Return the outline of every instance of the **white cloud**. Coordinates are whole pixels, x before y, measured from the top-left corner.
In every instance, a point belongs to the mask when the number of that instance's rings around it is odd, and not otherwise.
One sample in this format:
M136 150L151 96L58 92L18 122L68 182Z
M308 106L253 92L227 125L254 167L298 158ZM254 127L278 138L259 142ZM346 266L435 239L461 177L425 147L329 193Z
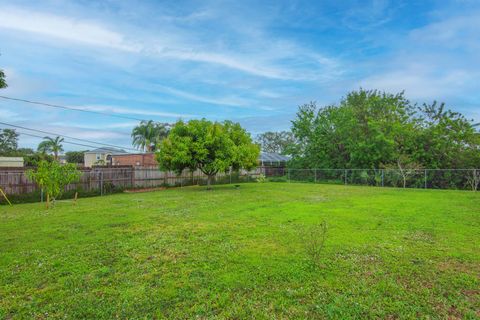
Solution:
M467 104L472 99L479 99L476 94L480 89L480 59L477 48L480 49L480 35L478 31L480 27L480 12L472 12L462 16L444 17L421 28L414 30L402 41L398 43L398 47L405 48L396 52L383 61L384 68L360 81L357 85L370 89L380 89L395 92L405 90L407 97L414 100L427 101L435 100L448 101L457 104Z
M134 38L96 21L44 13L9 7L0 7L0 28L26 32L63 41L67 44L74 43L112 49L162 59L197 62L219 66L261 77L285 80L316 80L320 77L324 77L339 67L338 61L297 46L292 42L278 40L274 41L266 36L255 38L243 38L239 34L237 40L240 46L254 47L258 43L256 50L245 50L241 53L235 48L217 48L214 39L210 39L206 42L196 38L191 29L180 29L176 28L174 33L168 33L169 26L154 33L139 32L133 26L128 26L131 34L135 34ZM200 12L197 14L193 13L185 18L190 21L194 21L209 15L211 13ZM295 63L290 67L283 62L293 59ZM309 66L298 67L299 62L303 64L308 61ZM55 45L64 45L64 43L56 41Z
M154 86L166 93L190 100L199 102L212 104L225 106L242 107L248 106L252 102L248 100L238 97L233 96L216 98L211 97L207 97L200 95L195 94L182 90L177 89L170 87L160 85Z
M42 13L5 7L0 8L0 28L12 29L20 31L35 33L64 40L71 42L77 42L89 45L104 47L134 52L138 52L141 48L131 42L127 42L122 34L112 31L95 22L87 21L45 13Z
M191 118L196 117L196 115L188 114L176 113L160 111L151 110L136 108L129 108L113 106L97 105L86 105L84 106L80 106L79 109L98 112L102 112L120 114L140 115L145 116L154 116L172 118Z

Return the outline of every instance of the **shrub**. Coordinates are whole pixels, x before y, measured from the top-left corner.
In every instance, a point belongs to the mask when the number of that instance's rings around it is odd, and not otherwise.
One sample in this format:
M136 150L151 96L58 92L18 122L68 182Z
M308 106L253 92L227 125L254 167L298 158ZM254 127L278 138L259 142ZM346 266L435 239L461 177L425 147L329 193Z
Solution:
M53 201L60 196L64 191L65 186L73 182L78 181L81 175L80 171L78 171L75 164L70 164L62 165L55 161L49 162L43 160L39 162L37 170L28 170L26 174L28 178L35 182L45 191L47 198L46 205L48 209L50 205L50 199Z
M267 181L266 178L267 177L263 174L261 174L257 177L256 181L259 183L263 183Z
M315 225L305 232L304 245L305 243L306 252L309 259L310 264L314 267L320 267L321 257L325 244L327 237L327 230L328 230L326 221L322 221L320 224Z

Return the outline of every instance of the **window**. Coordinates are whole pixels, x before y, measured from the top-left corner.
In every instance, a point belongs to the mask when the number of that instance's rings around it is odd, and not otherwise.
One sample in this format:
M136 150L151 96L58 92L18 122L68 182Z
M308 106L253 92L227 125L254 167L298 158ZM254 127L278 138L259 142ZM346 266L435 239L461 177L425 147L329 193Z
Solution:
M96 160L98 160L96 161L101 160L101 154L97 153L96 156Z

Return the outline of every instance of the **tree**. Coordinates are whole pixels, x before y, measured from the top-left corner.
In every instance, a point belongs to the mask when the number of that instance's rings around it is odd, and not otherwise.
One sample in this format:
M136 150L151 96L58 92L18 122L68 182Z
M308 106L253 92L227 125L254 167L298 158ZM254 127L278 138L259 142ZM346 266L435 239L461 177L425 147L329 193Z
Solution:
M417 147L413 153L414 158L428 168L477 168L480 162L480 138L469 120L459 113L446 109L445 104L434 101L432 104L425 104L418 108L418 117L421 127L416 138L415 143Z
M259 153L259 149L258 145L254 144L250 136L239 124L228 121L221 122L212 122L205 119L200 120L192 120L188 122L178 121L171 130L167 138L162 141L160 149L156 154L156 158L159 163L160 169L168 171L171 170L179 174L185 169L190 169L192 172L198 169L208 177L208 187L210 187L213 177L219 172L226 172L229 170L249 169L253 168L257 165Z
M314 102L299 107L296 118L292 123L292 131L296 143L291 148L292 159L290 165L303 168L364 169L372 169L386 167L398 167L398 158L405 157L409 158L408 164L429 168L476 168L480 162L480 135L476 134L471 122L460 114L447 109L445 104L435 102L418 106L409 102L402 93L392 94L371 90L360 90L349 93L338 105L332 105L319 108Z
M46 136L48 137L44 137L44 141L41 142L38 146L37 150L42 153L46 154L49 153L53 153L54 159L56 161L58 161L58 157L59 153L63 151L63 147L62 143L65 139L58 136L54 139L53 138Z
M27 170L27 177L37 183L44 191L47 197L47 201L46 205L48 210L50 204L50 200L55 201L63 192L66 185L80 180L81 172L77 170L75 164L68 164L62 165L55 161L50 162L44 161L40 161L36 170Z
M84 155L85 151L70 151L65 153L66 158L66 162L68 163L83 164L84 162Z
M0 89L5 88L8 86L5 79L6 77L4 72L1 68L0 70Z
M131 134L133 146L147 152L154 152L161 141L168 136L169 128L167 124L153 122L152 119L148 121L141 121L141 123L133 129Z
M262 151L283 154L288 154L292 144L294 144L294 137L292 133L288 131L274 132L269 131L258 135L257 136L256 140L261 146Z
M396 145L411 143L407 141L398 141L408 136L403 133L409 130L413 130L414 122L409 122L412 108L408 100L404 98L403 93L393 95L376 91L359 90L351 92L337 105L333 105L320 108L313 102L300 107L296 118L292 123L292 131L298 144L292 148L292 164L303 167L332 168L379 168L381 164L392 163L397 159Z
M18 139L19 135L15 130L11 129L3 129L0 134L0 154L8 155L10 153L14 152L18 147Z

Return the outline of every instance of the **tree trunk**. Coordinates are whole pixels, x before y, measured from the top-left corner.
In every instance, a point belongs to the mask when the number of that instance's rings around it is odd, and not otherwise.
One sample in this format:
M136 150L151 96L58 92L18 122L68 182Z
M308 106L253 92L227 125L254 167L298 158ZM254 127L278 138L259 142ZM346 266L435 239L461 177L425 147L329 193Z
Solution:
M213 176L212 175L208 175L207 178L207 190L211 190L212 189L211 186L211 181Z

